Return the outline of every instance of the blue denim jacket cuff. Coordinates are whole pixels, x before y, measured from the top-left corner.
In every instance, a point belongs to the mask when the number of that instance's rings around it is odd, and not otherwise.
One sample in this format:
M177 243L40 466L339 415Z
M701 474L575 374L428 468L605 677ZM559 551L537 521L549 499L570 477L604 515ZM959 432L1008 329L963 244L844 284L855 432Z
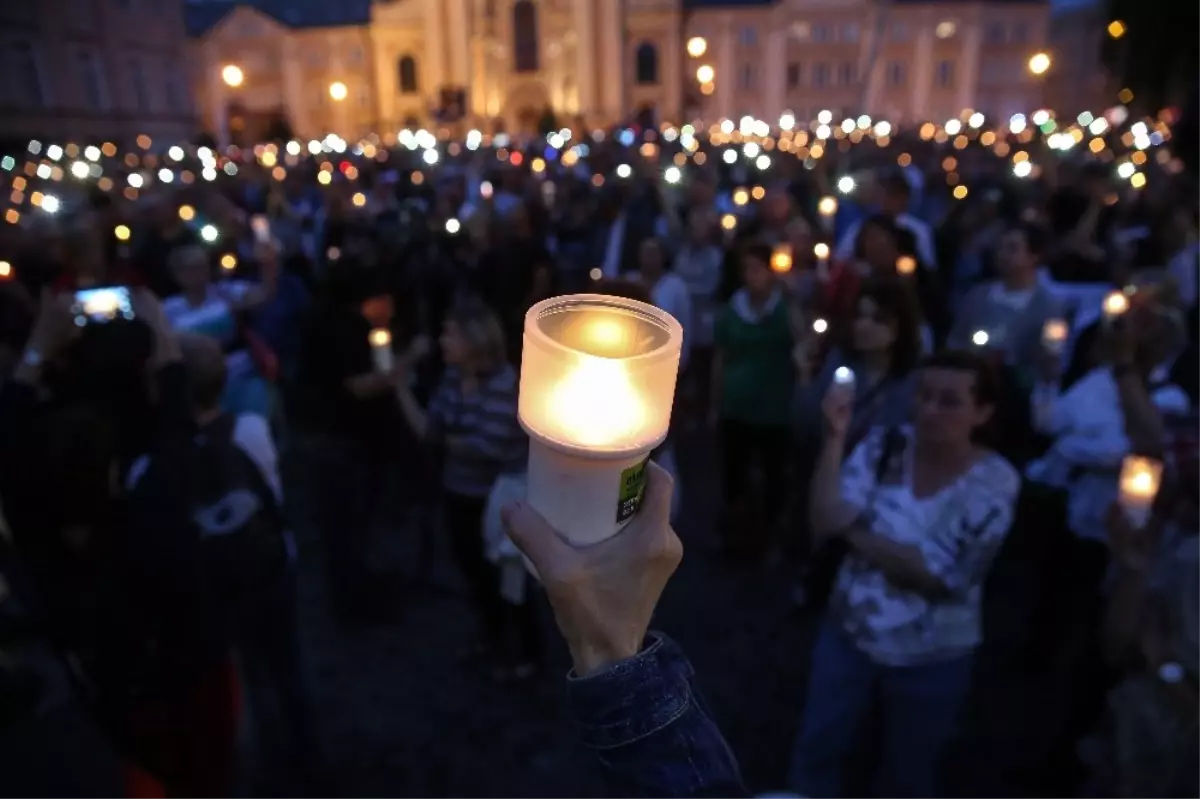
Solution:
M663 729L684 714L692 702L690 679L693 673L689 662L675 643L663 634L651 632L647 637L645 648L636 656L614 664L603 672L583 678L568 674L569 701L576 724L580 727L584 743L592 748L609 749L627 745Z

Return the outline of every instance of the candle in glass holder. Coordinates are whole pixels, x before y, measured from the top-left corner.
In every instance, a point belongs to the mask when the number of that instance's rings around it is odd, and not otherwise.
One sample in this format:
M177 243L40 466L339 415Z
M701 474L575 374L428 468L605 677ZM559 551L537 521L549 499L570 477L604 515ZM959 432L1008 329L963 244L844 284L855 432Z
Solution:
M618 297L595 295L572 295L548 299L533 306L526 315L518 408L520 423L531 438L528 475L528 500L568 541L579 546L594 544L615 534L636 515L644 491L648 454L666 438L678 370L683 331L674 317L650 305Z
M786 243L775 245L771 257L770 266L773 271L779 274L784 274L791 271L793 264L793 249L791 245Z
M1043 344L1047 351L1056 354L1061 354L1064 350L1069 333L1069 329L1065 320L1057 318L1046 320L1043 327L1042 338Z
M856 379L855 373L850 367L844 366L840 366L835 371L833 377L833 381L835 385L851 390L855 387Z
M369 342L371 347L374 366L377 372L386 373L392 370L394 363L392 348L392 338L389 330L382 328L376 328L369 333Z
M898 258L896 264L896 270L899 275L911 275L916 271L917 265L916 259L911 256L903 255Z
M1159 489L1163 467L1161 462L1147 457L1130 455L1125 457L1122 463L1119 481L1119 505L1136 529L1144 527Z
M1105 298L1103 302L1103 312L1105 321L1110 322L1125 313L1129 307L1129 300L1126 294L1122 291L1117 290L1109 293Z

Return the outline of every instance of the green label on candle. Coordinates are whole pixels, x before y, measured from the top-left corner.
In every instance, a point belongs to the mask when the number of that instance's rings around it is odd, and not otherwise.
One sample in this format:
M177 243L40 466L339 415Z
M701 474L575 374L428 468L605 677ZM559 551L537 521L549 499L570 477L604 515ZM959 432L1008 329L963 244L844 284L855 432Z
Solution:
M640 507L645 491L647 465L648 457L621 472L620 479L620 485L616 520L618 524L623 524L633 517Z

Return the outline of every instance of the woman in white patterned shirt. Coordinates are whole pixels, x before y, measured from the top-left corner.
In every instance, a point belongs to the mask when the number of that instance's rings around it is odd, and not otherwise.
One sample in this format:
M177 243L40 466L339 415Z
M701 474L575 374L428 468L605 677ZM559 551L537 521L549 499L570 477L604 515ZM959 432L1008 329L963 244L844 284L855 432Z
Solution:
M981 641L981 596L984 577L1009 528L1020 483L1017 471L1000 456L977 442L979 432L991 419L998 392L997 378L986 363L972 353L948 352L928 358L918 371L913 426L874 431L843 461L844 440L853 408L853 392L835 383L822 406L828 430L811 489L811 523L815 538L841 537L849 546L814 647L805 710L789 776L790 788L805 796L843 795L842 773L862 722L878 697L884 733L879 774L881 796L934 796L937 789L937 763L961 710L969 685L973 652Z

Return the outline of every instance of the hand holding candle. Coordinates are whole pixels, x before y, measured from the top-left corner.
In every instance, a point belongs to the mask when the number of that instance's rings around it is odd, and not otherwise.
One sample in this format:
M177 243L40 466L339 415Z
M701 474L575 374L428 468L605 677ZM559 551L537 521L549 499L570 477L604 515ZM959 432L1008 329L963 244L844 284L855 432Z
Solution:
M1147 457L1130 455L1123 460L1119 480L1119 505L1135 528L1143 528L1148 520L1152 506L1160 486L1163 466L1161 462Z
M519 401L519 420L531 439L529 467L529 503L574 545L590 545L613 535L636 514L644 484L646 455L666 437L682 342L682 328L675 319L654 307L623 298L593 295L556 297L534 305L526 315Z
M828 280L829 274L829 266L828 261L830 254L830 246L824 242L819 242L814 245L813 252L816 259L816 270L818 279L824 281Z
M1103 302L1103 313L1105 322L1110 323L1127 311L1129 307L1129 300L1126 294L1122 291L1117 290L1109 293L1105 298Z

